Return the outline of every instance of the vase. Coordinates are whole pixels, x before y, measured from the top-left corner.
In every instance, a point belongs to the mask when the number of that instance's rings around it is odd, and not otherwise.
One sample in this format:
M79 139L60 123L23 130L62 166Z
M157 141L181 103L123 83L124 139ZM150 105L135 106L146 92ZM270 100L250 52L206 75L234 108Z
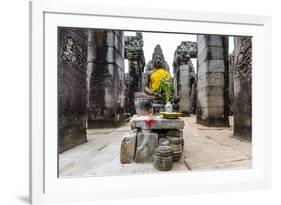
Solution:
M135 93L134 98L134 102L136 113L137 115L142 116L148 115L152 113L152 98L144 93Z

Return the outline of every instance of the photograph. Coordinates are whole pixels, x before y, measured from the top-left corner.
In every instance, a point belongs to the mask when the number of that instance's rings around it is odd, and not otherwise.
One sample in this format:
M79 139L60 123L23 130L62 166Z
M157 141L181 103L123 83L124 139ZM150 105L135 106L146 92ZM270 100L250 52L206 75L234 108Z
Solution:
M58 109L57 138L58 148L57 152L58 168L57 173L59 178L70 177L86 177L155 174L182 172L207 172L215 170L239 170L252 168L252 36L224 35L193 33L186 33L133 30L121 30L98 28L71 27L57 26L57 101Z

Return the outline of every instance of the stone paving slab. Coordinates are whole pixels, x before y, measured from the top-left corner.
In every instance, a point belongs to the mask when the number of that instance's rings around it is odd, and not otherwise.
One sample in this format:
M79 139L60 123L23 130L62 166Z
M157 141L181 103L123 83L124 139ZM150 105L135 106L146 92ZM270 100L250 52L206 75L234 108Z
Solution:
M215 169L220 169L225 168L225 169L237 167L238 168L251 168L251 143L232 137L233 129L231 119L231 127L217 130L213 128L209 128L195 123L195 118L185 118L185 124L191 124L194 126L189 126L188 125L189 129L183 129L184 135L185 145L184 154L185 160L192 170Z
M183 131L183 137L185 141L183 156L179 162L174 162L172 171L202 171L215 170L238 169L246 169L251 168L252 164L251 156L252 150L252 146L250 142L242 140L232 137L233 128L232 125L232 117L230 121L231 127L217 130L196 124L196 117L182 117L186 125ZM59 169L60 177L100 176L109 175L143 174L146 173L162 173L154 168L152 163L140 163L120 164L120 151L121 141L123 137L130 129L130 122L124 126L101 134L94 134L98 132L88 132L88 142L67 151L59 155Z

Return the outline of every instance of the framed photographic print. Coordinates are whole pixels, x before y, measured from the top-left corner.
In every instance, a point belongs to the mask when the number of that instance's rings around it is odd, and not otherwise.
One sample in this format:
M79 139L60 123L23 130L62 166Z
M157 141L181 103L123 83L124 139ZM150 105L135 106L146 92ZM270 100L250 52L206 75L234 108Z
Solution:
M271 126L267 120L271 118L271 89L270 85L271 61L271 17L247 15L153 9L139 9L101 6L90 4L37 1L30 3L30 90L31 94L30 103L31 108L30 121L30 200L32 204L138 197L245 190L271 187Z

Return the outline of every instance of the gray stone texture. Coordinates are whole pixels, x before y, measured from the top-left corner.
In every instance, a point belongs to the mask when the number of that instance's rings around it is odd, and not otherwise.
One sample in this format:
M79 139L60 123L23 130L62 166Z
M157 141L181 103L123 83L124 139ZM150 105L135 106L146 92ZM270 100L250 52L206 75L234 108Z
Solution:
M251 89L252 81L252 37L235 37L234 40L235 49L234 74L234 134L235 136L251 140L252 130L252 87Z
M182 117L186 125L183 134L185 142L184 150L181 160L177 162L173 162L173 167L171 171L182 172L188 174L189 170L201 171L220 170L222 171L236 169L251 169L253 165L252 162L252 144L248 141L239 139L231 136L233 135L232 116L230 118L231 127L222 127L220 128L206 127L196 123L196 117L192 115L191 117ZM130 163L124 164L120 163L120 146L121 140L130 130L130 122L119 128L96 129L88 130L87 133L88 142L82 144L59 155L59 178L94 176L109 176L124 175L141 174L160 173L153 167L153 163L149 162L145 163Z
M166 132L166 136L177 137L182 137L183 135L183 130L171 129Z
M229 93L229 114L232 115L233 115L233 110L234 110L233 106L234 100L234 58L235 60L234 50L233 53L229 54L229 87L228 85Z
M88 42L88 54L87 77L87 118L88 128L109 127L116 127L121 125L124 121L125 105L125 87L124 64L124 51L123 32L119 31L107 30L89 29Z
M58 27L58 151L60 153L82 143L87 142L86 131L86 98L85 100L86 92L86 74L87 52L87 29Z
M196 107L197 111L197 122L204 125L209 126L229 126L228 113L229 108L228 105L228 85L228 75L228 39L226 36L210 35L198 35L197 39L198 47L198 56L197 60L198 64L197 81L197 103Z
M125 36L125 58L128 59L129 67L128 83L127 84L128 94L126 97L128 102L128 106L127 111L128 112L132 115L136 113L134 102L134 96L135 92L142 92L143 90L143 73L145 64L145 60L143 50L143 42L142 33L138 32L137 32L136 36Z
M194 85L195 79L195 73L193 65L191 60L191 56L196 58L197 52L197 45L195 42L183 41L177 48L174 55L174 60L173 64L174 72L174 80L176 91L176 95L180 97L179 108L179 112L182 112L184 116L189 116L192 111L192 86Z
M137 129L134 130L130 132L125 136L124 137L121 142L120 157L120 162L124 164L125 163L131 163L134 161L136 148L137 133Z
M135 161L136 163L151 162L153 161L153 157L155 150L158 145L158 134L150 131L148 130L143 130L140 132L138 132L137 137L137 144L135 156Z
M132 118L131 127L133 129L138 128L136 129L148 130L152 130L171 129L183 129L184 127L184 121L181 119L166 119L160 116L157 116L150 125L148 122L149 118L149 116L136 116Z

